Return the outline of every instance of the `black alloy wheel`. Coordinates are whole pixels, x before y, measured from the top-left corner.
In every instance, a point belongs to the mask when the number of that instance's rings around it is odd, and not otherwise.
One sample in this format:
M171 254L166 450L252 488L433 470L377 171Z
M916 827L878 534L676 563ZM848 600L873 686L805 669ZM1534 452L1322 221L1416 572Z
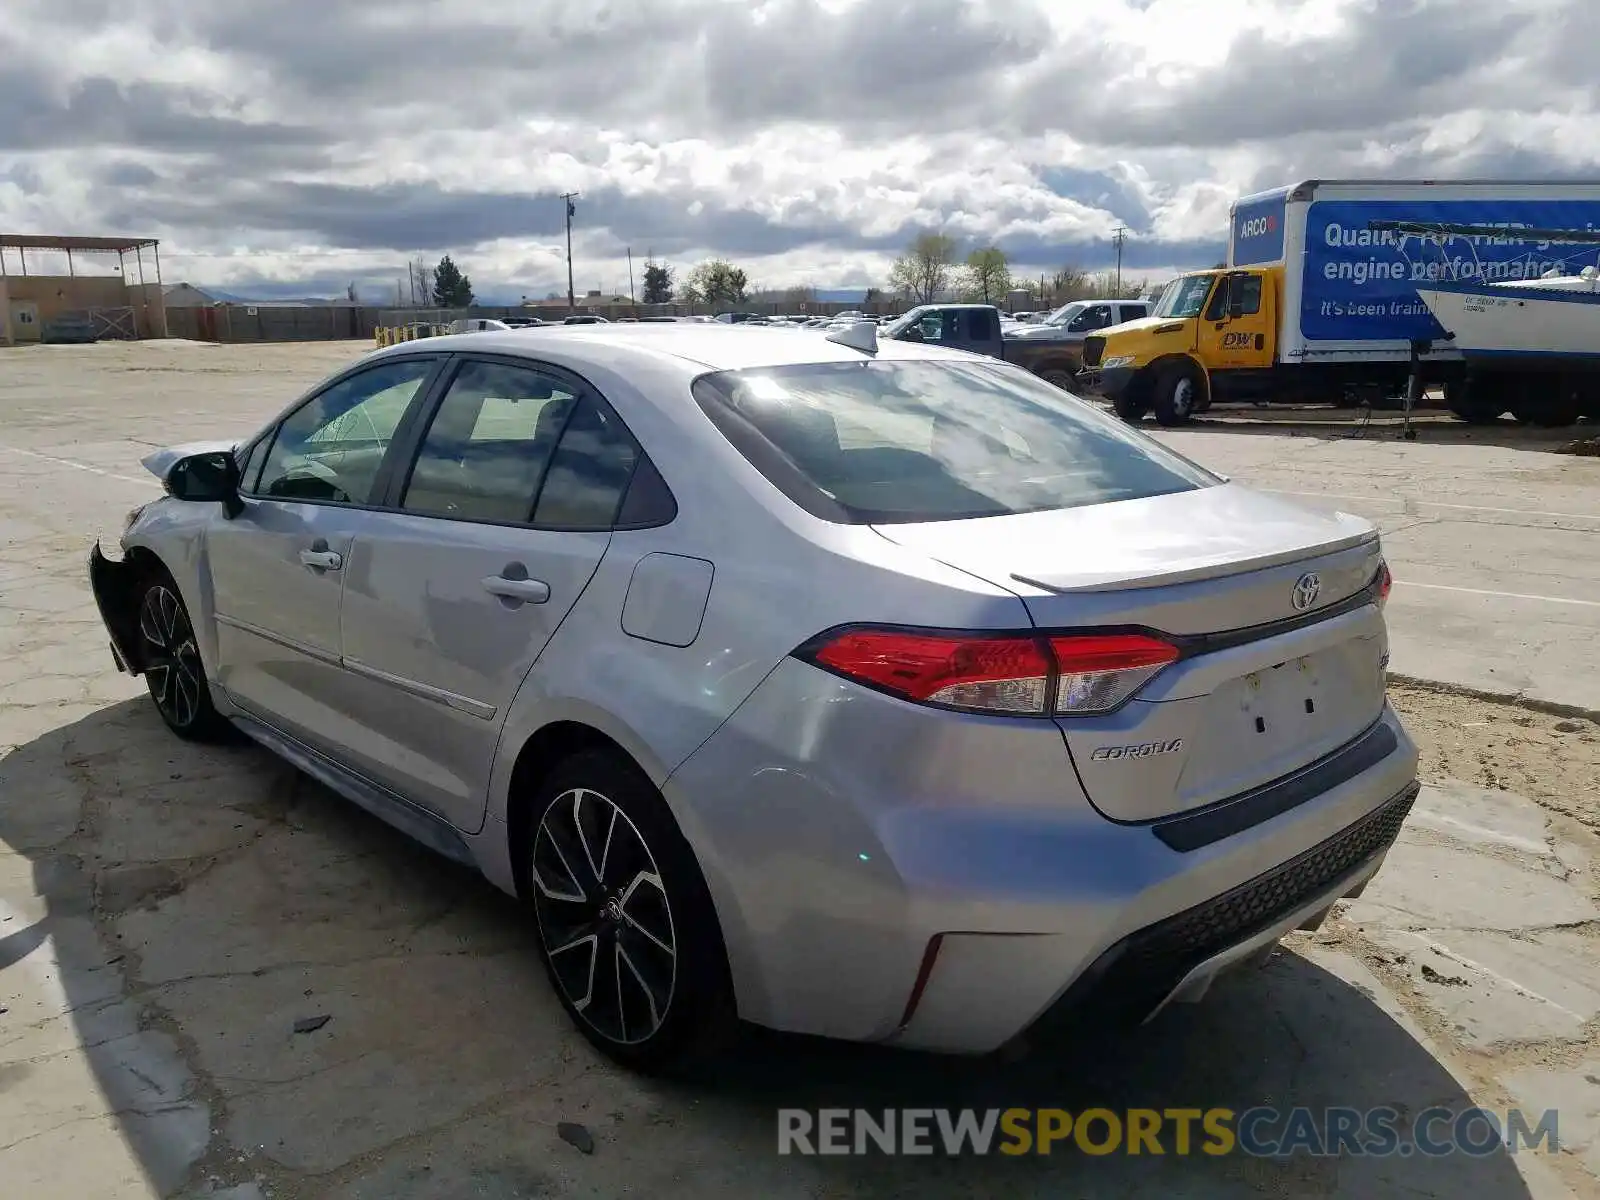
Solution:
M675 999L678 970L677 941L672 908L651 848L631 819L603 793L574 787L557 796L547 808L535 837L531 873L537 919L551 970L570 1007L595 1034L622 1047L645 1043L661 1029Z
M175 734L191 740L218 740L231 728L213 706L193 626L175 584L163 576L148 583L141 597L138 613L139 646L146 685L161 718Z

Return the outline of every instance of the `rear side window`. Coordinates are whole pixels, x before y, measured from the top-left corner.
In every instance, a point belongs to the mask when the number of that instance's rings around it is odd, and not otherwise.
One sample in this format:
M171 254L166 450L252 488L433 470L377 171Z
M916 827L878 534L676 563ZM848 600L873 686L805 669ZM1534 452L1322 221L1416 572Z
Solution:
M618 417L587 399L581 400L565 429L539 494L533 520L540 527L574 530L605 530L613 527L641 451Z
M997 364L875 360L861 363L811 364L717 373L696 380L693 395L717 428L767 479L808 512L828 520L856 524L950 520L1074 507L1192 490L1220 480L1071 395L1024 372Z

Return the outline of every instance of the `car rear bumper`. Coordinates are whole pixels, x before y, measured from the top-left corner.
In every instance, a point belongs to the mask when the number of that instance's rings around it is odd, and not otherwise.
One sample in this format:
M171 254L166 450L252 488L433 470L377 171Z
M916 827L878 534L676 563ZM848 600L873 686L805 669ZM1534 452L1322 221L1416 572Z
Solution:
M105 557L98 540L92 548L88 557L88 574L97 607L110 639L110 647L114 662L120 672L138 674L143 668L133 649L138 645L137 630L140 574L136 566L126 561L117 561Z
M1159 838L1155 822L1119 823L1104 819L1083 796L1059 732L1037 722L930 711L863 689L798 662L786 662L667 782L666 793L704 869L722 924L741 1015L777 1029L963 1053L987 1053L1036 1025L1087 1012L1144 1019L1176 1000L1196 998L1216 974L1320 916L1376 873L1415 796L1416 751L1391 711L1379 722L1392 733L1392 750L1369 766L1229 834L1181 850Z

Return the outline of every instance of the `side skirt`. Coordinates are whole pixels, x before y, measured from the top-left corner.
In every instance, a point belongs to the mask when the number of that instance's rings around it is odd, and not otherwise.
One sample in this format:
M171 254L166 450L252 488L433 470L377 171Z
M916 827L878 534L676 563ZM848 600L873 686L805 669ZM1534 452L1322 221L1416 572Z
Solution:
M291 737L247 713L236 712L232 719L247 736L375 817L452 861L477 869L476 860L458 831L446 821L412 804L401 797L349 771Z

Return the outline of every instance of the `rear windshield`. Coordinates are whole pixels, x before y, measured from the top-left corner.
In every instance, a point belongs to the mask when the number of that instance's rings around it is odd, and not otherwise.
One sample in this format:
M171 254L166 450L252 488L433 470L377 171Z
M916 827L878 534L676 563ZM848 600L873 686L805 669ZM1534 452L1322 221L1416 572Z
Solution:
M1011 366L939 361L876 361L797 365L717 373L699 378L693 387L697 402L721 432L766 478L807 511L831 521L856 524L937 521L1060 509L1181 492L1219 483L1219 479L1072 395Z

